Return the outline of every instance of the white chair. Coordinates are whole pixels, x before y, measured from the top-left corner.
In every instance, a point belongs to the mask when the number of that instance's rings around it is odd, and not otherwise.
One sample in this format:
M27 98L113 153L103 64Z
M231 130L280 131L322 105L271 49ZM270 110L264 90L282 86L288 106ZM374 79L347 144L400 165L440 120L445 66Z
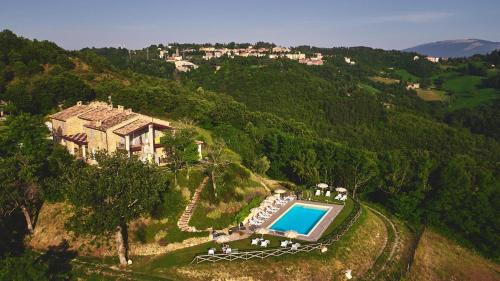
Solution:
M278 199L275 201L275 205L276 204L280 206L282 206L286 204L287 202L280 199Z
M261 242L261 247L267 247L270 242L270 240L265 240Z
M321 191L319 190L320 189L316 190L315 196L320 196L321 195Z
M288 242L286 239L285 241L281 241L281 245L280 243L281 247L285 247L284 248L288 246Z
M260 241L260 238L254 238L253 240L252 238L251 245L258 245Z
M262 212L258 214L260 215L259 216L265 219L267 219L271 217L272 216L268 213L266 212Z
M215 249L212 248L208 250L208 254L210 255L214 255L215 253Z
M331 192L329 191L327 191L325 195L327 197L331 197Z
M232 250L231 248L227 248L225 252L227 254L231 254Z
M334 199L336 200L340 200L342 196L342 194L338 193Z
M272 208L269 206L268 206L265 211L269 213L276 213L277 211L277 209L273 208Z
M346 201L347 199L347 195L345 195L341 197L343 198L339 199L342 201Z
M300 248L300 244L298 243L296 243L292 245L291 249L293 250L297 250L298 248L299 246Z

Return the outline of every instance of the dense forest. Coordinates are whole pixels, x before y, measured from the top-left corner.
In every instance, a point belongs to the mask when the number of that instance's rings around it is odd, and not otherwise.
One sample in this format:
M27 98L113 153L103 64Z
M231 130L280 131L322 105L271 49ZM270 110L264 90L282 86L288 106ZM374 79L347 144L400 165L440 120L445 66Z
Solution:
M61 196L51 188L51 182L65 161L60 151L49 143L33 144L44 147L43 154L34 154L29 145L18 148L12 147L13 140L23 136L27 144L36 141L22 133L16 124L41 124L44 115L73 104L77 101L108 100L157 117L175 119L187 118L225 141L228 147L240 155L245 166L257 172L264 156L271 161L267 176L306 186L322 181L348 187L353 195L381 204L393 213L413 224L433 226L497 260L500 250L500 164L499 102L491 99L479 105L452 110L445 101L424 101L412 90L407 90L404 82L418 79L422 84L438 88L449 78L483 75L479 87L498 89L498 69L490 70L487 65L498 64L498 53L461 60L449 60L446 70L425 60L414 61L412 54L363 48L341 48L323 49L307 47L296 48L306 53L321 52L327 56L325 66L307 66L286 59L272 60L264 58L223 58L201 63L199 68L186 74L176 73L173 66L167 62L145 58L139 49L134 57L129 50L109 48L66 51L50 42L24 39L7 30L0 33L0 100L5 101L4 110L10 113L6 128L0 128L1 184L8 184L10 174L16 173L3 158L24 163L15 157L24 154L30 155L36 169L27 174L17 171L21 180L43 187L34 208L44 200L58 200ZM4 209L2 213L2 229L12 222L12 213ZM381 83L369 78L378 75L390 79L398 79L397 83ZM343 63L344 56L352 57L358 63L354 66ZM9 241L1 238L3 250L9 248ZM12 205L5 196L2 206ZM53 160L36 162L40 157ZM153 45L150 56L157 47Z

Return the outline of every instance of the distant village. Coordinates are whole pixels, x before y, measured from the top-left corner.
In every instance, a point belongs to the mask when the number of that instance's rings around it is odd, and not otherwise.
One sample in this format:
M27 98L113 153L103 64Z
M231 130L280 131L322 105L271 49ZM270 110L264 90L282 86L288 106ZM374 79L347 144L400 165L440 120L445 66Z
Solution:
M210 60L220 58L228 58L232 59L236 57L267 57L271 59L279 59L283 58L297 61L302 64L310 66L322 66L325 60L323 54L318 52L308 56L300 51L295 51L287 47L278 46L266 48L267 47L258 47L251 45L245 48L231 48L225 47L219 48L212 46L202 46L197 49L193 48L185 48L180 51L179 47L167 45L168 46L158 48L159 54L159 58L174 64L177 71L182 72L187 72L193 69L197 69L198 65L189 60L193 59L193 54L200 56L204 60ZM433 63L437 63L446 58L428 56L423 58ZM349 65L356 65L356 61L349 57L344 57L345 63ZM421 59L418 55L413 58L414 61Z
M174 63L177 70L181 72L186 72L199 67L197 65L189 61L183 54L188 53L199 52L203 53L202 59L207 60L224 57L228 58L243 57L267 57L271 59L286 58L291 60L295 60L302 64L320 66L324 63L322 53L315 53L309 57L300 52L293 52L290 48L278 46L270 48L257 48L251 45L246 48L231 48L201 47L197 50L193 49L184 49L181 55L177 47L174 52L172 46L168 46L165 48L158 48L160 59L164 59L168 62Z

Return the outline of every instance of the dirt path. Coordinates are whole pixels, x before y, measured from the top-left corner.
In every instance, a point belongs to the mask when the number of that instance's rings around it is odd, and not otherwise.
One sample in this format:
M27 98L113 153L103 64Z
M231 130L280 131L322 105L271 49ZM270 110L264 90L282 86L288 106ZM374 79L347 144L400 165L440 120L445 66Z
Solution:
M385 246L382 250L377 258L377 263L360 279L367 280L377 280L381 273L382 273L386 270L388 263L392 261L396 251L401 242L397 229L391 219L390 219L382 213L373 208L366 205L367 204L361 204L377 215L383 220L386 225L388 233L392 233L394 235L394 239L389 239L391 235L388 235L388 239ZM387 258L385 256L388 251Z

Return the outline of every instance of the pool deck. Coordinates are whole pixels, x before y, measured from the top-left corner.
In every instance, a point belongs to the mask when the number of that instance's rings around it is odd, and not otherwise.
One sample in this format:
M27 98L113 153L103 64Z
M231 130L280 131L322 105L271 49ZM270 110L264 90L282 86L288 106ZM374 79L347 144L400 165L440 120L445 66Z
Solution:
M296 239L305 241L314 242L318 240L334 219L340 212L343 209L344 205L330 204L318 202L309 201L301 200L293 200L284 206L277 212L264 222L261 227L269 230L271 235L280 236L284 237L285 233L280 231L275 231L268 228L284 213L288 211L290 207L296 203L300 203L309 205L313 205L327 207L332 208L329 211L314 228L309 235L299 235Z

